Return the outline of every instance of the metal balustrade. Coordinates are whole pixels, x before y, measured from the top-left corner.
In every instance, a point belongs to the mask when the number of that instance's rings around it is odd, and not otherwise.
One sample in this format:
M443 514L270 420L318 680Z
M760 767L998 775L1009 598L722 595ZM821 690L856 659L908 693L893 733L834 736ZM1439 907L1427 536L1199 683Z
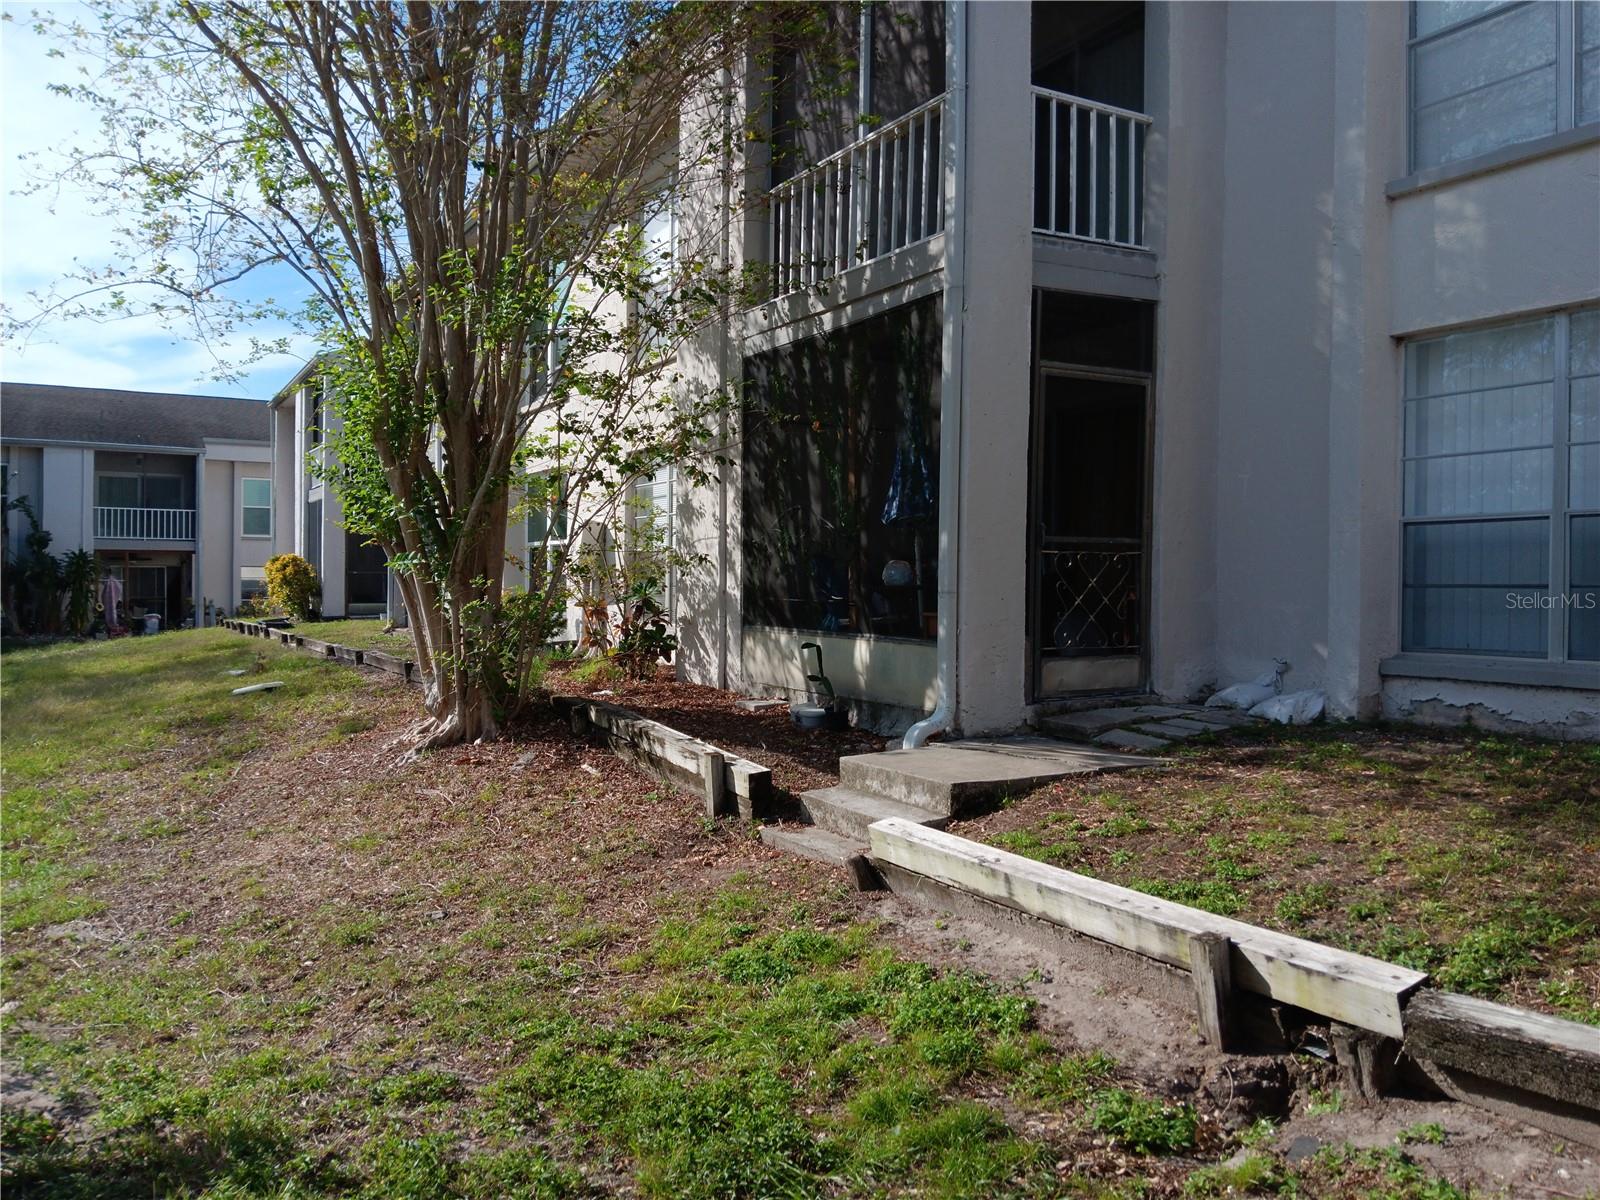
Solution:
M943 134L945 96L940 96L879 128L813 166L774 187L770 196L770 246L777 296L821 284L844 271L932 237L944 229Z
M95 529L97 539L141 541L192 541L195 537L195 510L190 508L95 507Z
M1033 93L1034 229L1036 233L1135 248L1144 248L1145 145L1151 120L1150 116L1034 86Z

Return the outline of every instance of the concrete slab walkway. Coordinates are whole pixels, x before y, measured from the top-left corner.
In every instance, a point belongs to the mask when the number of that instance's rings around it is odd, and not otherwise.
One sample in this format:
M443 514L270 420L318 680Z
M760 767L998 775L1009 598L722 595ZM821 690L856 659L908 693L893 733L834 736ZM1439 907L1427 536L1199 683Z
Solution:
M1119 750L1148 753L1162 751L1173 742L1206 733L1219 733L1244 725L1256 724L1260 721L1236 710L1185 704L1133 704L1110 704L1104 707L1064 713L1044 718L1039 724L1043 732L1066 741L1107 747Z

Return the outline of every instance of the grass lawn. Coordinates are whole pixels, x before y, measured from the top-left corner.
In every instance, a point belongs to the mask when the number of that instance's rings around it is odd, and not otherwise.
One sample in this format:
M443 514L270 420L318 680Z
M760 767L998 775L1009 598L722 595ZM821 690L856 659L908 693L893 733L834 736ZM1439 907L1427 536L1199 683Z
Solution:
M1600 1023L1600 747L1472 733L1320 726L1296 731L1273 726L1180 747L1172 769L1058 783L1011 802L1003 811L952 828L1012 851L1182 902L1429 971L1443 987Z
M386 620L379 618L301 622L296 623L295 632L310 637L354 648L379 650L407 658L414 654L413 640L408 630L400 629L386 633Z
M218 630L15 652L4 656L5 1189L8 1197L847 1196L1224 1196L1252 1189L1302 1195L1448 1198L1464 1194L1417 1165L1408 1146L1357 1150L1338 1142L1289 1166L1267 1125L1228 1135L1208 1113L1167 1098L1096 1048L1043 1035L1024 984L917 957L874 921L874 899L845 890L836 873L770 852L737 823L704 821L694 799L672 794L543 718L509 738L396 765L395 736L415 717L416 693L402 684ZM284 682L278 691L232 698L230 667Z

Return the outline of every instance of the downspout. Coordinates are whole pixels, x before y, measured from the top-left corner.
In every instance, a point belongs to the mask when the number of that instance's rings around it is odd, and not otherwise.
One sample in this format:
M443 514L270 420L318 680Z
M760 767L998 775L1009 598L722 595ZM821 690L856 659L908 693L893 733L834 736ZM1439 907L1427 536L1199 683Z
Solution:
M929 716L913 725L902 738L902 748L913 749L924 745L930 737L953 729L956 706L959 587L958 560L962 437L965 280L966 111L968 90L967 73L966 0L947 0L947 75L950 82L945 108L951 164L948 177L944 253L945 289L940 394L940 480L938 509L940 546L937 574L937 651L936 706Z

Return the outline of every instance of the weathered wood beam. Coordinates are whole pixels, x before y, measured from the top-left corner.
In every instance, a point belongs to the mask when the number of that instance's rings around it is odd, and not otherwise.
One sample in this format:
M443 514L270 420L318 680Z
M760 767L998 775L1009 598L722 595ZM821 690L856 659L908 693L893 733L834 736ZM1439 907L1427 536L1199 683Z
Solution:
M1423 973L1232 920L1044 864L895 817L870 826L872 856L1158 960L1191 969L1191 935L1216 932L1232 941L1230 965L1234 986L1389 1037L1402 1037L1401 1012L1406 998L1428 978Z

